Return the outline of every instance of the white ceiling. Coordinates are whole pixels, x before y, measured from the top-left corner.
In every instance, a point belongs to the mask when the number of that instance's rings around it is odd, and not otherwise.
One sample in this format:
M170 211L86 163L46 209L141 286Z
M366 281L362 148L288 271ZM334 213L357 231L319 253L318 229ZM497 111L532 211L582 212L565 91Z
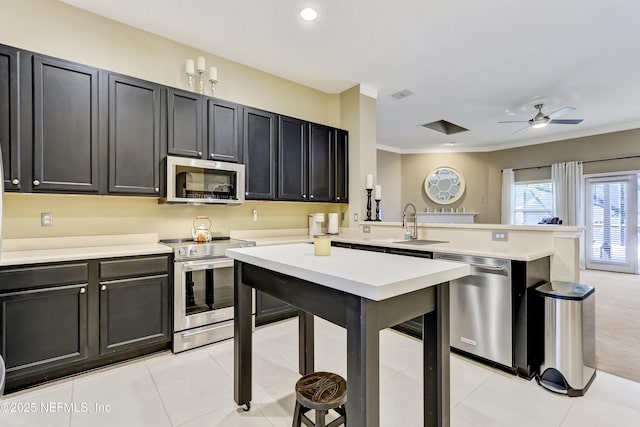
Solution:
M514 147L640 127L640 2L630 0L275 0L61 0L66 3L328 93L338 93L359 83L377 92L377 146L397 152L483 151ZM528 129L512 134L526 124L497 124L505 120L528 120L536 114L533 104L544 103L547 114L568 105L577 109L562 119L583 118L581 125L552 124L542 129ZM441 118L467 128L468 132L446 135L418 126ZM306 6L316 7L319 17L315 22L304 22L297 13ZM399 101L389 95L406 88L415 94Z

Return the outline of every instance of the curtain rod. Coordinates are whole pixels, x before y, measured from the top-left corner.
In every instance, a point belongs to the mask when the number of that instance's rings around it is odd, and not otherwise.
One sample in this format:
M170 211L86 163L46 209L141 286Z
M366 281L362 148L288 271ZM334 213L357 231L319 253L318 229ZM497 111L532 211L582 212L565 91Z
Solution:
M606 161L619 160L636 158L640 158L640 155L634 155L632 156L627 156L611 158L591 160L581 161L578 162L580 163L592 163ZM553 165L543 165L541 166L537 166L518 168L512 169L515 171L534 169L538 169L551 167Z

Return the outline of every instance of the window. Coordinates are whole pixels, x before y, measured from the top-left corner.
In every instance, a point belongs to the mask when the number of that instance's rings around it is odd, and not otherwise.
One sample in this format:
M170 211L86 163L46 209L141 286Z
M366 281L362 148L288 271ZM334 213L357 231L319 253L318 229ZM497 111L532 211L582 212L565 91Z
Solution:
M554 205L553 184L551 180L541 180L539 181L523 181L515 183L514 224L518 225L529 224L538 224L542 218L554 215Z

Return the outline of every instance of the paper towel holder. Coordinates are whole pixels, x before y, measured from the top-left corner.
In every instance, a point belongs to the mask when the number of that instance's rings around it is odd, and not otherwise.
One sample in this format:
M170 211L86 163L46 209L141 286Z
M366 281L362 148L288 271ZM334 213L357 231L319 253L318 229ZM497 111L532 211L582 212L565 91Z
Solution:
M337 235L339 234L338 221L338 213L329 213L328 216L327 234L332 235Z

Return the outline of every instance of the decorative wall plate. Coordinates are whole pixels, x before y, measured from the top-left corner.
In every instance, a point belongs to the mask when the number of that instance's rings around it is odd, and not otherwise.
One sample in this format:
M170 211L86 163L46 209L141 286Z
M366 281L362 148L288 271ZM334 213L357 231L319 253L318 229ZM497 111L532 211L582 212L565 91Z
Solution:
M426 176L424 183L424 190L429 199L439 204L450 204L455 202L461 198L465 189L465 182L463 176L456 169L449 167L440 167L435 169Z

